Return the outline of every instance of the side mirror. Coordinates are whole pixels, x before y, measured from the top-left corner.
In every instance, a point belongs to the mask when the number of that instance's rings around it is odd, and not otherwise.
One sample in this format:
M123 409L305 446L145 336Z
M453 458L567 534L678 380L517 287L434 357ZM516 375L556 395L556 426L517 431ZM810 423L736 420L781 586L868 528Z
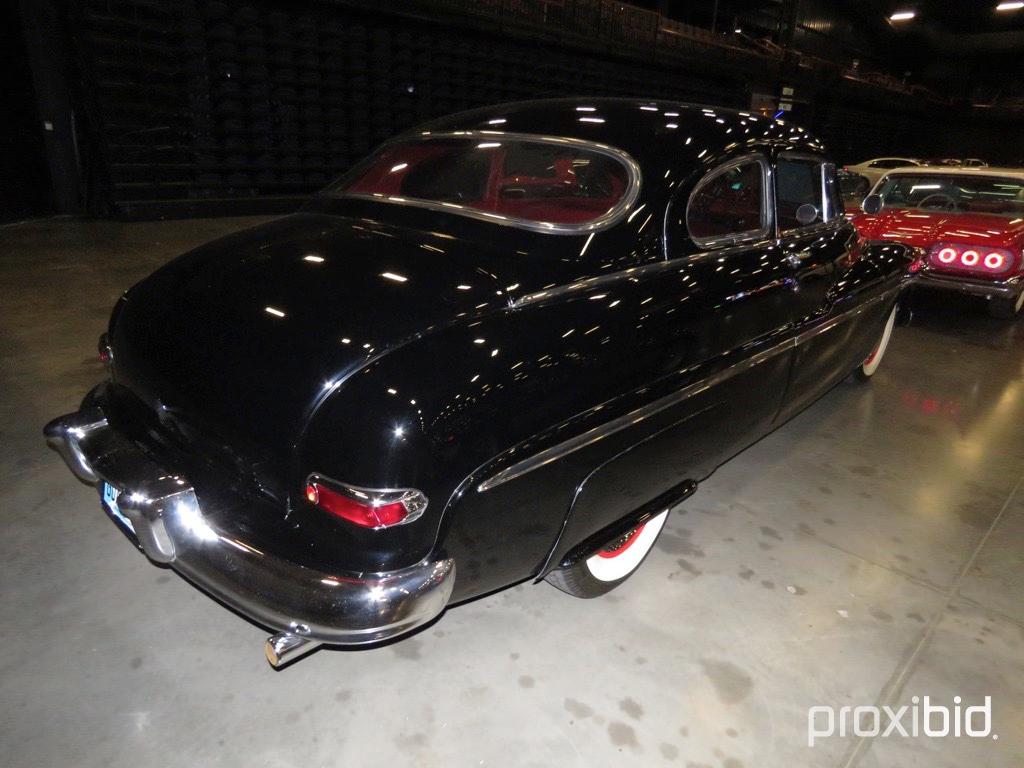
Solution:
M808 203L804 203L799 206L795 213L795 217L798 223L802 226L806 226L815 222L818 218L818 210L816 206Z
M873 215L879 213L883 206L883 199L881 195L877 194L870 194L862 201L862 209L865 213Z

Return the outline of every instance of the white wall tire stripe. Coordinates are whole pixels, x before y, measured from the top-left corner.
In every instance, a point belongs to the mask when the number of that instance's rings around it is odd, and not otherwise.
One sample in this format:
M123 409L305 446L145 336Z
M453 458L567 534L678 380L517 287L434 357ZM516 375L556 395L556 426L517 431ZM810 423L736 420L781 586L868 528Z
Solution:
M880 340L874 352L866 359L862 365L862 370L865 376L869 376L873 375L879 366L884 355L891 336L895 321L897 311L896 307L894 307L886 323Z
M603 557L598 554L591 555L586 561L587 569L594 578L606 582L617 581L627 576L634 571L652 547L667 518L668 509L649 520L637 537L625 551L615 557Z

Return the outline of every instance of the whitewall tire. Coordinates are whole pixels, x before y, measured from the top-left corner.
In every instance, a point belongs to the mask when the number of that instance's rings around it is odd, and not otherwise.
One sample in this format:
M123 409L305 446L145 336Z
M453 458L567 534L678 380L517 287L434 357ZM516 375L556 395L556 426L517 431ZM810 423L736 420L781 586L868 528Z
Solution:
M989 314L993 317L1000 319L1009 320L1015 319L1021 312L1024 307L1024 291L1015 299L1009 298L994 298L990 299L988 304Z
M868 381L876 372L887 349L896 319L898 308L894 306L886 322L879 340L874 349L854 371L856 378L861 381Z
M546 576L547 581L568 594L583 598L597 597L610 591L623 582L637 570L653 547L667 519L667 509L624 534L609 542L593 553L568 566L553 571Z

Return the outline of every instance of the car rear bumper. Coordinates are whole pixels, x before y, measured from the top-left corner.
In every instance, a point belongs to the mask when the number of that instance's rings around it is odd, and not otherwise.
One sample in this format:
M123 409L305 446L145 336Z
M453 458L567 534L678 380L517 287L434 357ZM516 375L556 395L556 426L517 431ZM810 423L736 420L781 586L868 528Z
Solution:
M916 285L927 288L953 291L990 298L1002 298L1016 300L1024 288L1024 281L1020 276L1006 280L978 280L957 276L926 272L921 272L916 276L914 281Z
M105 503L109 515L153 562L168 566L251 620L283 633L268 642L267 654L272 664L284 663L268 645L275 640L284 648L322 644L349 645L371 644L403 634L437 617L447 605L455 580L455 562L450 558L428 558L409 568L383 573L328 573L299 565L263 550L247 538L241 525L214 509L204 509L189 479L111 426L101 407L87 405L81 410L52 420L43 430L49 445L57 451L80 481L103 488L106 483L119 491L116 502L120 517Z

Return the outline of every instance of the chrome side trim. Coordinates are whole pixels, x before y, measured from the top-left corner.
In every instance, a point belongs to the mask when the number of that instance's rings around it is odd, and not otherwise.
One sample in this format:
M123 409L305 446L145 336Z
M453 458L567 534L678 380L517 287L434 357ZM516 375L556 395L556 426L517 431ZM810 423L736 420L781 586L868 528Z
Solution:
M795 340L796 347L812 338L830 331L843 323L861 314L871 307L889 298L900 290L901 286L897 286L865 301L857 306L841 312L833 316L824 318L819 325L807 329L796 335Z
M569 283L526 294L511 302L511 309L519 309L525 306L562 297L577 292L605 286L624 280L638 280L687 265L708 258L719 258L730 255L735 251L747 250L758 245L758 242L745 242L737 243L672 259L655 261L644 265L632 267L606 274L582 278ZM770 238L760 241L767 247L773 246L776 242Z
M204 508L186 477L164 466L96 415L98 408L90 408L55 419L44 430L48 440L58 449L71 469L94 485L105 481L121 491L116 503L134 531L118 521L152 561L167 565L221 601L258 624L300 637L307 642L346 645L363 645L398 636L434 619L446 608L454 586L456 570L453 558L429 557L405 569L379 573L325 572L304 567L259 548L246 534L243 522L214 508ZM299 648L288 643L290 655ZM87 471L79 474L79 459Z
M707 378L689 385L677 391L595 427L519 461L489 477L477 486L477 492L487 491L531 472L642 421L695 395L721 383L784 352L794 350L802 343L827 332L862 313L872 306L887 299L900 290L900 286L896 286L850 309L824 320L817 325L801 332L792 337L722 369Z
M459 204L426 200L398 195L339 192L331 195L336 198L350 198L397 204L456 214L495 224L514 227L547 234L570 235L588 234L614 226L633 206L639 197L641 185L641 170L639 164L627 153L615 147L582 139L510 132L469 130L437 133L424 132L416 136L403 136L382 144L378 152L394 144L420 140L445 139L501 139L534 143L564 145L577 147L610 157L624 166L627 172L628 182L622 198L604 214L588 222L579 224L560 224L505 216Z
M481 493L517 478L644 420L690 397L719 384L735 375L759 364L781 353L794 348L795 344L792 338L728 367L702 380L602 424L518 462L494 475L478 485L477 490Z

